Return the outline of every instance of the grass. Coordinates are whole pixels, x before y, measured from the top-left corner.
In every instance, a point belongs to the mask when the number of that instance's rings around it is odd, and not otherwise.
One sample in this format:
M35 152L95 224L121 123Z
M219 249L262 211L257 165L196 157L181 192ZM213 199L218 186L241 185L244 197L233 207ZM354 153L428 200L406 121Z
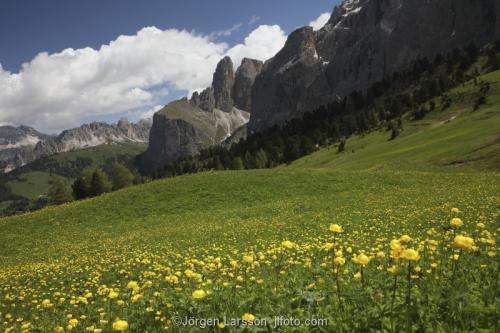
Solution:
M51 181L53 177L49 173L40 171L35 171L31 172L24 173L15 180L7 182L7 185L10 187L13 194L25 197L29 199L36 199L48 191L50 186Z
M0 178L0 182L5 182L10 186L12 193L30 199L36 199L49 191L52 178L55 176L64 178L69 184L75 178L80 175L85 168L94 167L106 168L110 166L112 162L117 161L133 168L134 157L143 152L146 148L144 144L139 144L119 143L121 144L110 144L57 154L42 158L36 161L18 169Z
M207 133L208 137L215 138L217 133L216 134L215 120L212 113L202 111L198 108L191 105L187 99L182 99L170 103L164 108L160 112L166 115L171 119L179 119L184 121L190 124L204 133Z
M450 92L455 96L462 95L463 101L455 101L450 108L444 111L433 112L421 121L411 121L407 115L403 124L404 130L400 137L394 140L389 140L390 133L384 130L378 131L362 136L357 136L347 140L346 152L338 154L336 147L325 149L297 161L292 165L298 168L311 167L332 168L350 170L360 170L390 164L399 164L409 161L405 167L421 165L427 168L432 165L447 165L464 166L479 169L499 170L500 162L500 113L498 109L500 102L500 70L481 77L483 80L491 82L492 88L487 100L487 104L474 112L471 97L475 88L471 82Z
M0 220L0 330L55 332L106 332L123 328L128 332L205 331L200 323L189 326L176 325L176 318L217 319L207 327L212 331L269 331L280 322L275 316L300 320L302 327L281 326L275 330L306 332L313 330L328 332L494 332L498 323L498 256L496 246L500 179L493 162L499 148L496 142L498 114L496 94L486 106L472 113L467 103L454 105L448 111L432 113L421 122L405 122L405 132L394 141L388 141L388 132L377 132L347 140L348 153L338 154L334 148L319 151L291 165L269 170L210 172L157 181L86 200ZM310 326L305 321L311 319L323 319ZM457 160L463 167L450 167Z

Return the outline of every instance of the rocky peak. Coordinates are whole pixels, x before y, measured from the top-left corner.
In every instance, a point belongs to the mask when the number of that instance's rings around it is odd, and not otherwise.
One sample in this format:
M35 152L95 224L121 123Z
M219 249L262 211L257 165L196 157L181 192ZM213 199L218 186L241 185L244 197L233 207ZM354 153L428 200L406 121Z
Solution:
M311 28L300 28L290 35L283 49L277 53L275 57L267 61L255 82L252 92L252 116L249 126L251 131L260 130L278 124L282 124L320 106L347 95L354 90L364 91L372 84L395 72L408 67L413 61L423 57L432 59L438 54L445 53L473 42L480 47L495 40L499 33L498 20L499 0L436 0L432 1L410 0L344 0L341 5L335 8L329 22L321 29L315 33Z
M300 28L291 33L288 38L283 49L278 52L275 57L265 63L267 70L274 67L279 67L278 70L285 71L290 67L300 62L314 63L318 60L318 56L316 49L315 33L312 27L309 26Z
M251 119L250 123L252 131L285 122L295 115L303 111L307 104L298 105L297 100L305 101L305 93L317 78L321 76L322 69L321 60L318 55L316 49L315 33L312 27L305 27L296 30L290 35L283 49L265 63L261 72L257 77L252 89Z
M117 126L118 128L126 130L130 127L130 123L128 119L129 118L123 117L118 121Z
M225 112L231 112L233 107L232 93L232 89L234 84L234 70L233 63L230 57L226 56L218 63L216 70L213 76L213 82L212 84L215 101L215 107Z
M215 105L214 91L212 87L208 87L200 93L196 92L194 92L191 98L190 103L192 106L197 107L204 111L209 112L213 112Z
M251 110L251 93L252 87L257 76L261 71L263 66L263 62L254 59L244 58L240 66L237 70L235 75L235 79L232 91L232 95L234 102L234 106L239 109L249 111Z

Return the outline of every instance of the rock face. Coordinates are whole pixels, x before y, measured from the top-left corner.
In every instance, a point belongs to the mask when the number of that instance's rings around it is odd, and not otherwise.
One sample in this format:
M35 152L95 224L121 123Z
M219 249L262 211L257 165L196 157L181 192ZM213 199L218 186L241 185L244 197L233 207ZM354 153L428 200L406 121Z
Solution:
M113 142L127 142L146 143L148 140L150 124L146 121L141 121L136 124L129 123L126 118L122 118L117 125L97 122L85 124L80 127L64 131L56 137L41 141L35 146L34 151L37 158L62 152L66 152Z
M161 113L156 113L153 118L153 125L151 129L150 140L147 152L141 156L141 165L143 170L147 173L151 173L158 167L162 166L168 161L174 161L182 157L189 156L196 154L203 145L211 141L209 134L185 121L181 119L172 119Z
M239 128L249 122L250 113L233 108L230 113L214 108L211 113L193 105L193 100L182 99L171 103L154 115L147 151L139 158L143 173L151 174L157 169L176 161L181 158L198 154L204 148L220 144Z
M41 157L48 156L57 153L66 152L99 145L112 142L128 142L147 143L149 138L149 132L151 125L150 121L142 120L137 123L130 123L126 118L122 118L116 125L101 123L97 123L85 124L80 127L64 131L57 136L50 136L42 134L29 127L22 126L17 128L9 127L0 127L0 171L7 172L31 162Z
M250 115L247 111L251 104L251 87L263 64L256 60L244 59L235 76L232 60L228 57L224 57L219 63L214 74L212 86L207 88L200 93L194 92L190 100L182 99L171 103L155 114L149 140L148 150L140 158L142 171L149 174L175 161L180 158L195 155L207 147L221 144L236 131L248 123Z
M236 72L235 77L234 84L232 90L232 96L234 103L235 107L241 110L251 111L251 94L253 85L257 75L261 72L263 64L261 61L256 60L252 59L244 58L240 66Z
M0 173L7 172L24 165L30 161L34 160L35 156L33 150L34 147L39 141L49 139L50 136L41 133L30 127L24 126L15 127L9 126L0 126Z
M215 72L213 76L213 80L212 84L214 97L215 101L215 108L216 108L225 112L231 112L234 103L232 97L232 90L234 83L234 72L233 63L230 57L225 56L218 64Z
M438 54L448 52L454 48L465 46L473 41L478 47L492 41L498 36L498 4L496 0L435 0L431 1L411 0L344 0L341 5L335 8L329 22L316 33L310 28L301 28L292 33L284 47L277 55L266 62L261 73L255 81L252 92L252 118L249 124L250 131L256 131L284 122L348 94L353 90L365 90L373 83L394 72L405 68L418 58L425 57L432 59Z

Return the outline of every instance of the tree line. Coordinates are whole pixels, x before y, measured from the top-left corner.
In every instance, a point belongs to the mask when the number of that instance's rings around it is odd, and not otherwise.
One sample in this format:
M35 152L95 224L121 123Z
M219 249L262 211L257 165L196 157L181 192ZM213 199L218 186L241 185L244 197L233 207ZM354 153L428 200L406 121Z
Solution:
M102 194L131 186L138 181L135 175L127 168L121 164L117 163L113 163L110 169L109 175L99 168L91 168L84 171L84 175L76 178L70 188L66 183L62 177L55 177L52 181L48 196L49 204L60 204L69 202L74 200L78 200L98 196Z

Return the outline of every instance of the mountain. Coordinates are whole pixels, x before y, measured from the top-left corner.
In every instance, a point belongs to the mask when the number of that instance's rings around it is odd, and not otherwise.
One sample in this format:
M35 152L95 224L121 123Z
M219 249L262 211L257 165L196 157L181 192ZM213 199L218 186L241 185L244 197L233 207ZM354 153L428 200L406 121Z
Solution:
M425 57L431 61L437 54L446 54L455 49L473 43L477 46L481 46L500 37L498 21L500 5L495 0L437 0L433 1L407 0L344 0L340 6L336 6L327 24L317 32L310 27L300 28L290 34L282 50L263 64L246 58L235 73L231 59L226 57L220 61L214 74L212 86L199 93L194 93L190 101L177 101L167 106L155 115L148 149L141 159L144 170L149 173L180 158L196 154L202 149L225 140L226 144L233 143L251 133L285 123L319 107L340 100L356 90L364 91L374 83L410 66L414 62ZM231 120L235 126L226 126L222 134L218 135L219 118L249 117L247 113L242 113L238 110L250 112L251 116L246 129L237 130L237 139L227 139L242 122Z
M126 118L122 118L116 125L99 122L94 122L89 124L85 124L77 128L66 130L57 136L46 140L41 141L35 146L34 151L37 157L52 155L52 154L77 150L83 148L92 147L112 142L121 142L144 143L148 142L149 130L151 125L149 121L141 120L137 124L129 122Z
M131 123L125 118L123 118L115 125L104 123L96 122L89 124L85 124L77 128L66 130L56 136L51 136L42 134L31 128L23 126L17 128L8 126L0 127L0 171L8 172L40 158L58 153L67 152L89 147L93 147L112 142L115 143L147 143L148 141L151 122L146 120L142 120L137 123Z
M39 132L30 127L24 126L15 127L11 126L0 126L0 170L7 172L25 164L29 161L34 159L34 154L33 149L38 142L49 139L50 136Z
M282 50L264 64L262 71L255 81L252 92L252 117L248 126L251 131L258 131L300 116L306 112L346 96L354 90L365 90L372 84L395 72L405 68L417 59L427 57L430 61L438 54L446 54L455 48L462 47L473 42L479 47L500 37L498 20L499 2L494 0L436 0L432 1L410 0L344 0L341 5L335 8L328 23L316 33L310 26L298 29L291 34Z
M197 154L203 149L221 143L230 137L237 130L248 123L251 115L246 111L251 109L251 88L256 77L262 68L262 62L250 59L244 59L235 73L234 66L230 57L225 57L218 64L214 73L212 85L200 93L194 92L190 100L186 98L170 103L154 115L147 151L140 158L141 166L144 172L151 173L156 169L173 162L180 158Z

